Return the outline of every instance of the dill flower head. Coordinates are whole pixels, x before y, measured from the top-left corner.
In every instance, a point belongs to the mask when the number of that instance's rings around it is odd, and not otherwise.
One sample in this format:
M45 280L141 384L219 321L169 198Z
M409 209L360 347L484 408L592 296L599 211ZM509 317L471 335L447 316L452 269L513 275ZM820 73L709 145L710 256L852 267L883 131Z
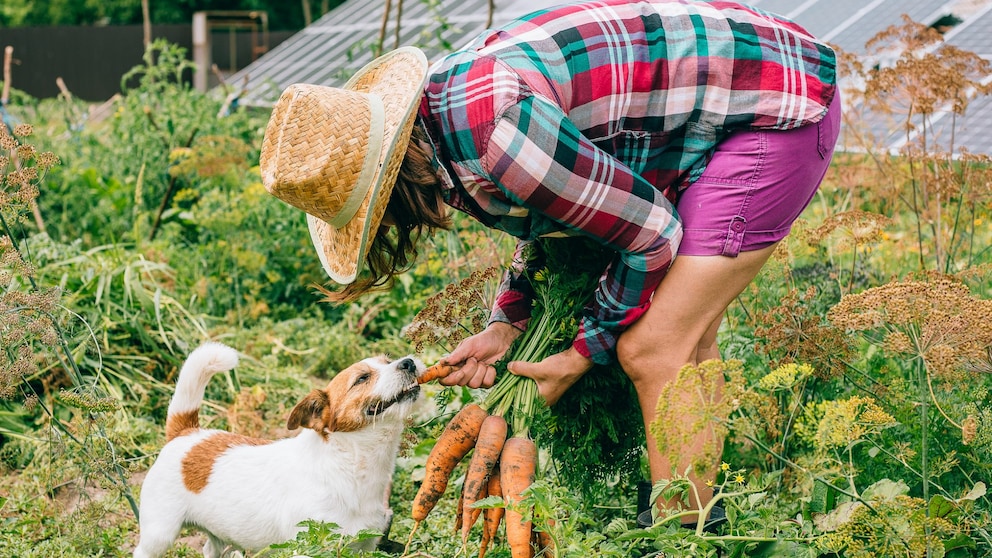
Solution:
M820 244L835 232L840 231L842 236L835 245L836 248L849 249L855 249L877 243L883 239L883 234L886 228L891 225L892 219L883 215L859 210L853 210L836 214L829 217L818 227L807 232L806 239L810 246L816 246Z
M7 133L6 129L0 127L0 149L7 150L11 150L15 149L18 145L18 141L12 136Z
M14 135L20 137L27 137L33 134L33 126L29 124L22 123L17 125L16 125L13 131Z
M947 277L938 277L925 280L893 282L855 294L847 295L828 312L828 318L835 326L850 331L862 332L870 341L879 334L882 348L901 354L908 354L924 360L930 373L946 377L956 373L980 371L982 363L987 361L992 340L992 301L974 297L965 284Z
M61 164L60 158L58 156L51 152L46 151L38 154L35 160L39 168L48 169Z
M818 450L823 451L847 447L848 445L896 424L895 419L878 406L874 399L870 397L855 396L848 399L821 402L809 409L803 420L804 426L796 432L810 440ZM815 424L813 428L808 427Z
M668 455L673 462L678 462L677 455L692 439L705 430L710 430L714 435L712 440L722 440L728 430L726 425L729 416L734 410L734 401L745 385L743 378L743 362L736 360L724 361L713 359L694 365L688 364L680 370L676 379L664 386L658 400L656 418L650 425L650 435L654 436L660 453ZM719 468L721 449L714 441L702 451L693 464L694 469L698 472ZM727 381L721 392L720 383L725 377Z
M755 314L755 337L760 340L756 349L773 357L776 362L798 362L809 363L817 377L826 378L836 374L842 367L839 363L847 358L853 348L849 335L833 324L823 319L821 311L815 302L822 297L819 291L814 285L802 292L792 289L781 298L776 306L765 311L758 310Z
M456 283L449 284L441 291L428 298L423 307L409 324L403 328L402 334L414 343L415 351L422 352L428 345L454 345L463 339L485 328L491 304L489 292L492 280L497 276L499 268L494 266L471 273L468 277Z
M976 438L978 431L978 423L977 418L973 415L968 415L962 423L962 442L965 446L971 444Z
M58 396L59 400L69 406L84 410L90 412L113 412L121 407L120 401L111 397L101 397L89 392L83 391L71 391L62 389Z
M785 390L790 389L807 378L813 375L813 368L807 364L788 363L777 368L765 376L758 380L757 385L759 388L771 391Z

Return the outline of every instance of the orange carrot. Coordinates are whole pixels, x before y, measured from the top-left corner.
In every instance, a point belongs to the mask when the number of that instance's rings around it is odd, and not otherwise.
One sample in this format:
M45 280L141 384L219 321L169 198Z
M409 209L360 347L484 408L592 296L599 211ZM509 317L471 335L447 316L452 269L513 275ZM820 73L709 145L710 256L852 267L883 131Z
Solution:
M555 519L547 519L546 526L542 529L534 529L532 541L537 552L541 552L542 551L553 552L555 547L554 540L551 535L546 529L554 528Z
M456 513L454 525L454 531L457 535L462 529L464 514L464 498L458 498L457 501Z
M473 403L465 406L455 415L438 438L427 459L425 477L413 501L412 512L413 519L419 524L429 514L445 491L453 470L475 444L482 424L488 413L477 404Z
M427 368L422 375L417 378L417 382L421 384L446 377L455 370L454 366L441 362L439 362Z
M499 459L507 434L507 424L504 418L498 415L488 415L482 424L475 449L469 463L466 473L463 488L462 506L464 515L462 521L462 537L463 543L467 541L470 531L482 510L471 506L477 501L482 498L495 465Z
M512 558L533 558L533 548L531 544L532 525L530 521L523 521L522 513L514 508L521 499L521 493L531 485L535 479L537 460L537 450L535 442L530 438L514 436L506 441L500 459L500 481L506 505L505 517L507 542L510 548Z
M495 537L500 523L503 518L505 510L503 507L495 507L483 510L483 528L479 551L479 558L484 558L489 544ZM503 497L499 474L492 474L489 479L487 489L487 496Z

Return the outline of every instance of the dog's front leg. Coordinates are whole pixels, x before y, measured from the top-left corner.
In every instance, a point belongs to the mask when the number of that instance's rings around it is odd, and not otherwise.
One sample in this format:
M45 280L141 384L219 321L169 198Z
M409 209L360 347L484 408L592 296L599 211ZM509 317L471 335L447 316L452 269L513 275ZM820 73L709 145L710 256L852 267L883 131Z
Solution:
M226 544L219 539L208 533L206 543L204 544L203 551L204 558L244 558L242 552L234 547Z

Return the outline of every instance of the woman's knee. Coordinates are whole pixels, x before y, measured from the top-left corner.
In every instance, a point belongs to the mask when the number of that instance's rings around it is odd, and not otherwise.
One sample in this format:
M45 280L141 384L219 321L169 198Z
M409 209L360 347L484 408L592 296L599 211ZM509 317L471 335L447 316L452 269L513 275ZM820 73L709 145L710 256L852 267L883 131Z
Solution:
M666 343L655 340L640 339L636 336L629 336L621 335L616 346L617 360L627 375L635 384L643 380L656 380L672 377L685 364L691 360L691 351L686 347L681 347L679 342Z

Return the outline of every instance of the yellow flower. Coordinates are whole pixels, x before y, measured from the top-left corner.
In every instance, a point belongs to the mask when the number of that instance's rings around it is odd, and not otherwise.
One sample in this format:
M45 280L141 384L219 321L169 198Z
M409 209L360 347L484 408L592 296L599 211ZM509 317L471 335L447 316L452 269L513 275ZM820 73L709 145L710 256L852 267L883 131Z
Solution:
M735 477L734 481L739 484L743 484L744 483L746 479L743 475L738 473Z
M772 391L790 389L808 377L813 375L813 368L807 364L788 363L779 367L760 379L757 384L759 388Z
M724 462L723 462L720 467L721 471L727 472L730 468L730 466L728 463Z

